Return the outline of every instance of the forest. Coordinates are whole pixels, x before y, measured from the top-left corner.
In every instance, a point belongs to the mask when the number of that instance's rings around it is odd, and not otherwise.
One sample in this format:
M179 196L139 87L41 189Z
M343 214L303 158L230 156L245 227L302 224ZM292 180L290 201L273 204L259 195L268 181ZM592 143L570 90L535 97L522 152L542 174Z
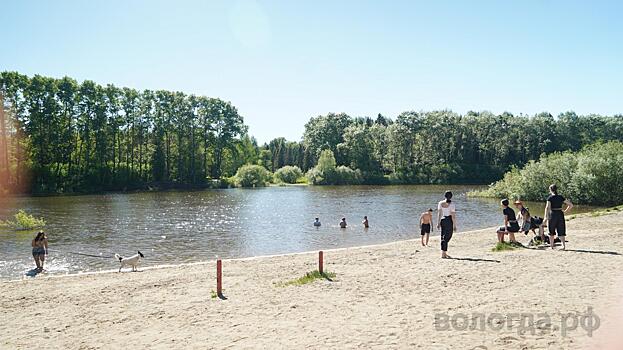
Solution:
M490 112L469 112L463 115L448 110L432 111L407 111L393 118L379 114L374 117L352 117L343 113L334 113L313 117L307 122L302 140L293 142L279 137L261 146L249 133L243 118L232 103L218 99L170 91L137 90L108 84L104 86L88 80L80 82L66 76L59 79L37 75L30 77L14 72L1 72L0 80L0 191L38 194L77 193L124 190L224 186L235 184L231 179L245 165L261 166L269 173L276 173L282 178L293 178L285 173L306 173L310 183L323 184L361 183L366 184L488 183L500 179L506 171L553 152L578 151L589 144L623 139L623 116L579 115L569 112L554 116L546 112L533 115L494 114ZM335 168L333 176L323 176L322 169ZM317 164L323 152L325 160Z

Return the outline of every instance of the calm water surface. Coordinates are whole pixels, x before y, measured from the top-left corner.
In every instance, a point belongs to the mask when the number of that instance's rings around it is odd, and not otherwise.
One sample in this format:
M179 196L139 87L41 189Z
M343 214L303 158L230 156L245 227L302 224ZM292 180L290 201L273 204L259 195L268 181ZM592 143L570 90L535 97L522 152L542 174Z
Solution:
M119 266L111 257L114 253L130 255L139 250L146 255L143 265L204 261L218 257L228 258L297 252L371 244L419 237L418 221L420 213L431 207L435 208L447 188L454 192L460 232L502 224L501 210L497 200L466 198L465 192L478 187L470 186L354 186L332 187L311 186L306 187L276 187L257 189L210 190L193 192L162 192L56 197L35 197L13 198L0 205L0 218L5 219L21 208L32 214L46 218L50 247L50 254L46 267L49 273L60 274L113 269ZM34 233L13 233L0 231L0 278L19 279L34 266L29 247ZM533 203L530 207L534 215L542 216L543 204ZM365 214L370 218L370 229L362 229L361 220ZM348 229L339 229L340 217L346 217L349 225ZM321 219L322 227L316 228L311 225L315 216ZM590 209L575 206L574 212ZM101 257L84 256L80 254L96 255Z

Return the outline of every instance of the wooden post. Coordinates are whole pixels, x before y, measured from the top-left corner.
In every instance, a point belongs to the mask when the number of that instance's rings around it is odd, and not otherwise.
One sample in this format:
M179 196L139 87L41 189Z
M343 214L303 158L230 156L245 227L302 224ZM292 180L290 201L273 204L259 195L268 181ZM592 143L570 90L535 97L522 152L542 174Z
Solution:
M323 272L323 251L319 251L318 260L318 270L320 273L321 275Z
M219 258L217 261L217 295L220 297L222 297L222 262Z

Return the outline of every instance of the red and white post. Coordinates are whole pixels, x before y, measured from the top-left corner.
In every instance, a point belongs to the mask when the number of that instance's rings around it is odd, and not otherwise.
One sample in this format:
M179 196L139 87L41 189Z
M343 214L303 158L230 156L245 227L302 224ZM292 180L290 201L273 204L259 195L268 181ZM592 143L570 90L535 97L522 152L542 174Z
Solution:
M323 272L323 267L324 263L323 261L324 259L323 255L323 251L319 251L318 258L318 270L320 273L321 275Z

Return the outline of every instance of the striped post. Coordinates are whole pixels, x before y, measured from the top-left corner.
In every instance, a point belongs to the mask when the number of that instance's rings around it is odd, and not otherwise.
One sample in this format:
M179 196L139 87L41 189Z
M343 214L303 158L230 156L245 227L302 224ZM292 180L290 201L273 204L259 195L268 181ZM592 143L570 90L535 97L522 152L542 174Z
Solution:
M321 275L323 272L323 251L319 251L318 260L318 270L320 273Z
M220 298L222 295L222 262L219 258L217 261L217 294Z

